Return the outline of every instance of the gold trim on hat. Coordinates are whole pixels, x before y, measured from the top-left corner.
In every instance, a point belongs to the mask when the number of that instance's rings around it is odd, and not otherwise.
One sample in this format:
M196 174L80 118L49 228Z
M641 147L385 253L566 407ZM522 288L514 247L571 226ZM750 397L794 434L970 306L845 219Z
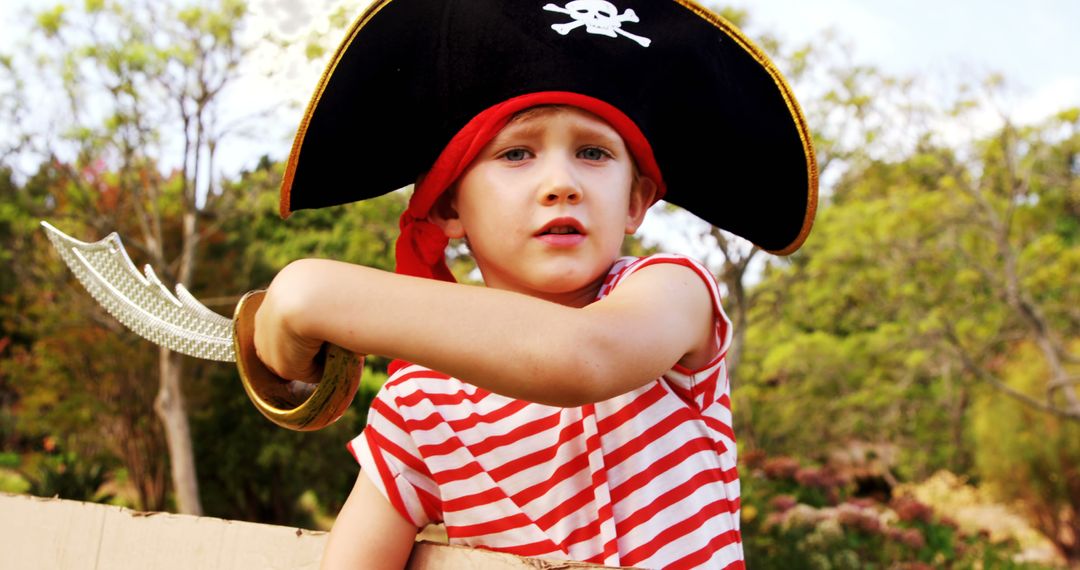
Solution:
M290 205L291 199L291 190L299 158L300 150L313 114L332 76L344 54L361 29L384 7L389 4L391 0L381 0L371 4L351 25L344 39L339 45L324 72L309 102L295 136L283 176L279 201L279 214L283 219L288 217L292 212Z
M750 40L735 26L722 17L702 6L693 0L675 0L675 1L711 23L733 39L767 71L779 88L796 125L806 158L808 182L807 207L801 230L792 243L780 250L764 250L775 255L788 255L797 250L804 242L812 228L817 206L819 175L815 152L813 148L812 136L801 109L787 81L764 52Z

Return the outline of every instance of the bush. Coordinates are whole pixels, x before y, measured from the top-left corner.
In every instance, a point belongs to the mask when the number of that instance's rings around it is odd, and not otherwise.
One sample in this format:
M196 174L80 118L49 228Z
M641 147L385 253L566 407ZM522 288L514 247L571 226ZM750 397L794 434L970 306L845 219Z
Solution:
M0 492L4 493L21 494L28 493L31 486L27 480L16 471L4 468L0 468Z
M933 508L911 497L856 496L857 489L865 487L850 474L831 466L804 465L789 457L766 458L760 454L747 454L742 478L742 532L748 565L757 568L862 569L1040 568L1033 565L1012 561L1019 548L1015 542L993 543L986 534L964 532L953 522L936 514Z
M111 494L100 492L107 479L107 467L99 462L82 462L73 452L62 452L54 455L43 456L30 473L24 473L23 477L29 482L29 493L36 496L47 497L59 497L65 499L84 501L107 502L112 498Z

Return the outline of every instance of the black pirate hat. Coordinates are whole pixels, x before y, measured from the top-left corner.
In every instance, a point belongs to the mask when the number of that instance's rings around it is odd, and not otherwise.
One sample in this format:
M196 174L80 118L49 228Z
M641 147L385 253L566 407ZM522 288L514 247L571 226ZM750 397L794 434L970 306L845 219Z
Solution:
M351 27L322 77L296 135L282 185L280 213L285 216L295 210L336 205L378 196L413 183L418 175L429 170L448 142L476 115L503 101L536 92L570 92L607 102L627 115L648 139L667 188L665 199L776 254L790 254L802 244L811 228L817 201L817 168L809 131L790 87L768 58L729 22L689 0L377 0Z

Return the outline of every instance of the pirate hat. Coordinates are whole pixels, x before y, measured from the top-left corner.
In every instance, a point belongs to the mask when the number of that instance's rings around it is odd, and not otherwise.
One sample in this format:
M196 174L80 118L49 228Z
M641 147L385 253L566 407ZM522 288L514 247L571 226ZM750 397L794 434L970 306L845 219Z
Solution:
M430 169L453 138L477 116L503 102L536 93L571 93L609 104L626 115L649 143L667 190L664 198L716 226L741 236L772 253L788 254L799 248L811 228L817 201L817 168L808 127L789 86L770 60L733 25L690 0L377 0L353 24L322 77L296 135L282 185L280 210L283 217L298 209L325 207L375 197L408 185Z

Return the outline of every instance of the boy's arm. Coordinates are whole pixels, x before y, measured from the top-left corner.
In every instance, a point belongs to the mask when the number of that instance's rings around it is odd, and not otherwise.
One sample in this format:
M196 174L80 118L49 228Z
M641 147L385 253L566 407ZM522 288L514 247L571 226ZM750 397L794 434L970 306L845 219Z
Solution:
M691 368L707 362L714 341L715 315L709 290L691 268L670 264L655 264L641 269L628 277L606 298L579 309L511 292L399 275L365 267L326 260L303 260L290 264L275 278L256 318L256 343L261 360L285 378L317 381L318 371L310 366L321 342L328 341L362 354L379 354L420 364L502 395L558 406L574 406L603 400L638 387L659 376L677 362Z
M414 544L417 530L411 523L403 518L378 491L365 473L360 472L353 489L337 517L327 543L321 565L321 569L388 569L399 570L405 567Z

